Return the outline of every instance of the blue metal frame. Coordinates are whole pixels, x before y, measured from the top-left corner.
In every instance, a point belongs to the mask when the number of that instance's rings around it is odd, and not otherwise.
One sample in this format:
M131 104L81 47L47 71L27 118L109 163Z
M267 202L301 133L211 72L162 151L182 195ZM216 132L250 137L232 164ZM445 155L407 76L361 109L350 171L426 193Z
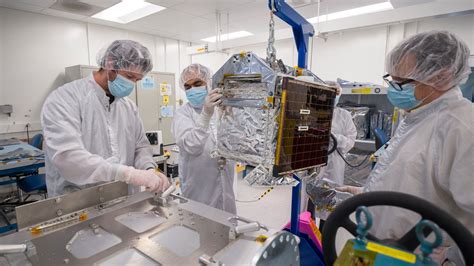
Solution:
M16 223L12 224L0 227L0 234L3 233L5 233L13 230L17 230L18 228Z
M298 184L292 187L292 195L291 216L291 223L290 232L295 235L300 235L299 232L299 222L300 208L301 196L300 198L301 192L301 179L295 174L293 174L293 178L297 180Z
M308 51L309 37L314 36L315 31L313 26L302 16L283 0L269 0L268 4L270 9L274 14L287 23L292 27L298 53L298 67L305 69L307 68L308 56Z
M24 172L32 171L36 171L40 168L44 167L45 165L44 160L39 160L39 162L30 165L18 167L13 167L8 169L0 170L0 177L8 176L13 175L20 174Z

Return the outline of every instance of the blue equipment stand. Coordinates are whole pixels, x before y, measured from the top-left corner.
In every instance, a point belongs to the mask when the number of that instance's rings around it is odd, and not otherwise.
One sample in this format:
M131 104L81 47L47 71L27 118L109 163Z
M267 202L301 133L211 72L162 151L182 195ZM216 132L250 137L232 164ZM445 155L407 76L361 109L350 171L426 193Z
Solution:
M309 236L303 233L300 233L299 228L300 203L301 187L301 179L295 174L293 174L293 178L298 181L297 185L293 186L292 191L291 219L290 232L300 238L300 242L299 246L300 252L300 265L312 265L325 266L323 255L312 241Z
M315 34L314 27L307 20L283 0L268 0L268 6L273 13L292 27L298 53L298 67L302 69L307 69L309 36L310 38ZM297 175L293 174L293 176L299 183L292 188L292 198L291 219L290 232L300 238L300 265L325 265L322 254L308 236L299 232L300 199L301 189L301 180Z
M19 174L23 174L27 175L38 171L38 169L45 166L44 155L41 155L34 158L30 158L16 159L8 161L2 161L2 164L0 166L0 178L2 179L0 182L0 186L12 184L18 184ZM10 151L20 148L27 150L37 151L38 149L33 146L23 142L18 142L20 143L3 146L0 146L0 155L4 155ZM17 230L17 224L6 221L7 224L4 226L0 226L0 234L13 230Z
M301 179L295 174L293 174L293 178L298 181L297 185L292 187L292 195L291 216L291 228L290 232L295 235L299 235L299 221L300 207L301 183Z

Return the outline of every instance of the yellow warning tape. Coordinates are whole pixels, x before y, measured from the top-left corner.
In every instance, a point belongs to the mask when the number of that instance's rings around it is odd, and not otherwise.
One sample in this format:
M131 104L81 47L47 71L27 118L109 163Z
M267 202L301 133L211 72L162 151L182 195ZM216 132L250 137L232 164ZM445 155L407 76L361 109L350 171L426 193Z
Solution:
M375 243L371 242L370 242L366 245L367 250L373 251L378 253L381 254L401 260L412 264L416 262L416 257L414 254L406 252L393 248Z
M271 187L263 193L257 200L260 200L261 199L271 192L274 188L275 187Z

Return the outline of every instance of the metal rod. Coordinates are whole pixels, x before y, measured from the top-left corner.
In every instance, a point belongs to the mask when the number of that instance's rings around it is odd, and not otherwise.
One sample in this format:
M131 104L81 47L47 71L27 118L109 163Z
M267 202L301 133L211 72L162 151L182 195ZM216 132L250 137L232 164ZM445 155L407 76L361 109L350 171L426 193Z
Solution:
M21 253L26 251L27 249L27 245L25 244L16 244L14 245L0 245L0 254L15 253Z

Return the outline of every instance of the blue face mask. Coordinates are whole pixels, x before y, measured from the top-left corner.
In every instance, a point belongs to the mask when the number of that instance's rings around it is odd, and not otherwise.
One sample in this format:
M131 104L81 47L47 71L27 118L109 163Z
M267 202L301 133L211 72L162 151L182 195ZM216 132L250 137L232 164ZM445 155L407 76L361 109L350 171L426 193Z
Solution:
M193 87L187 90L186 91L186 96L191 105L192 106L196 108L200 108L203 106L205 98L208 94L206 86L201 86L199 87Z
M406 110L410 110L415 108L423 102L421 101L416 99L414 94L415 88L415 84L410 83L408 84L403 85L403 90L397 90L391 85L389 85L388 89L387 96L390 102L396 107Z
M119 98L125 97L129 95L133 91L135 84L133 81L131 81L119 74L118 73L114 81L108 81L108 87L111 94L116 97Z

